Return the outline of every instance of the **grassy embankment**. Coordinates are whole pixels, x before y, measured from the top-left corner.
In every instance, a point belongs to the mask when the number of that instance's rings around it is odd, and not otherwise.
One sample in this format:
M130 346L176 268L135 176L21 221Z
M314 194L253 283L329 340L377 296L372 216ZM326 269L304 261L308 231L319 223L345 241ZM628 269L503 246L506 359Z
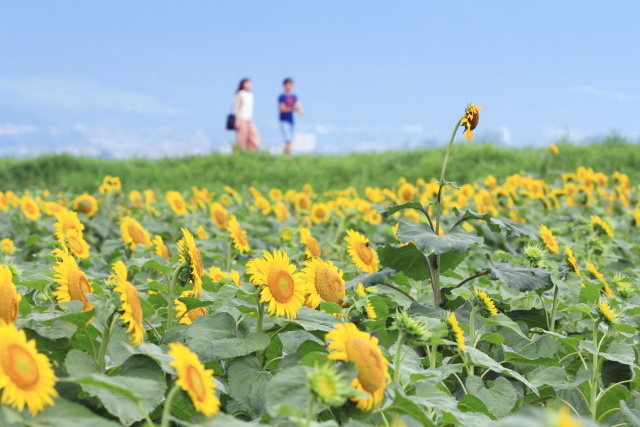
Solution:
M344 188L351 185L359 189L369 186L392 186L402 175L411 182L421 177L427 180L439 176L444 148L423 150L377 153L357 153L340 156L306 155L290 157L274 156L263 153L244 153L229 155L216 154L155 160L140 159L114 160L75 157L67 155L53 155L27 159L0 158L0 190L22 191L26 189L47 188L52 191L95 192L105 174L120 176L125 190L151 188L161 191L172 189L186 191L193 185L219 191L226 185L237 187L255 184L273 187L300 189L305 183L311 183L317 191ZM582 146L560 144L560 154L554 155L547 149L516 149L500 147L485 143L469 143L454 146L446 177L459 183L468 183L490 173L500 179L517 172L524 171L552 181L560 172L574 170L579 166L586 166L609 174L616 170L628 173L634 185L640 181L640 146L620 141L609 141L601 144Z

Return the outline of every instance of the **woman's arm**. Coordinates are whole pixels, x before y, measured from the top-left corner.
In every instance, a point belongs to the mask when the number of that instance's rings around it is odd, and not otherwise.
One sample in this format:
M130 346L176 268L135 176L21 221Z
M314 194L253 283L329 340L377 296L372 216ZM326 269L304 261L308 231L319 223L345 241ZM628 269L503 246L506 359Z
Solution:
M239 91L236 95L234 109L234 114L236 115L236 119L239 114L241 105L242 103L242 99L240 94Z

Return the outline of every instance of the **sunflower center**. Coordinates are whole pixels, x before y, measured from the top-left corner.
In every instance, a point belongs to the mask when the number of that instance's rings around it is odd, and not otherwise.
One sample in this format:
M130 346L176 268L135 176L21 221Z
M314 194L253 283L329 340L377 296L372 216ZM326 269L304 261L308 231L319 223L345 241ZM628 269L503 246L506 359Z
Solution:
M310 236L308 237L306 244L307 242L307 247L309 251L313 257L320 257L322 253L322 252L319 245L317 241L314 237Z
M172 202L177 210L182 210L184 206L183 202L181 200L177 199Z
M128 230L131 237L134 243L139 244L145 244L145 236L143 231L140 226L134 223L129 223Z
M299 199L299 205L300 209L305 210L307 210L309 207L309 200L305 197L303 197Z
M35 212L35 208L32 204L28 203L27 205L26 203L26 211L30 214L36 213Z
M322 208L320 208L316 210L315 215L317 219L321 219L325 218L326 214L326 211Z
M221 210L216 210L214 214L215 219L218 225L222 227L223 226L226 224L227 220L227 215Z
M372 263L374 256L373 252L369 245L366 243L357 242L355 246L356 251L359 257L365 264L370 265Z
M85 294L91 292L91 288L87 278L82 271L78 270L74 270L69 274L68 279L68 285L69 295L71 300L78 300L83 302L84 306L83 310L87 310L90 309L91 305L86 299Z
M247 244L245 237L242 229L238 229L235 233L235 236L240 246L246 246Z
M131 312L132 317L136 324L142 325L142 315L143 315L140 302L138 293L134 286L127 282L126 291L127 297L127 301L131 308L132 314Z
M39 369L35 359L25 348L20 345L14 343L9 345L5 354L0 355L4 372L11 380L15 384L22 390L30 390L38 383L39 377Z
M78 203L78 210L79 210L84 213L90 212L92 209L92 205L89 201L83 200Z
M8 323L13 323L17 319L18 309L18 303L15 297L14 291L11 286L0 285L0 319L2 319Z
M206 314L206 311L204 307L198 307L193 309L192 309L187 312L187 315L192 322L198 317Z
M193 270L195 270L194 273L196 273L198 277L202 277L203 275L203 267L201 255L199 250L195 247L192 247L190 253L191 262Z
M283 269L275 268L268 273L268 285L274 299L280 303L284 303L289 302L294 292L294 280L290 273Z
M322 267L317 271L315 279L315 286L318 293L325 301L336 303L340 303L340 299L345 296L344 283L336 271L326 267Z
M354 361L358 370L358 379L365 390L371 393L381 389L384 385L385 372L383 359L379 349L368 341L361 338L350 338L346 343L346 351L349 359Z
M326 376L322 375L317 378L316 381L315 386L317 394L323 397L330 397L335 396L336 392L334 384L331 379Z
M203 379L199 371L193 365L189 364L187 367L187 371L185 377L188 384L189 389L196 395L196 400L200 402L204 402L206 395L206 391Z
M72 252L78 254L82 253L83 250L81 242L75 237L71 236L68 239L69 246Z

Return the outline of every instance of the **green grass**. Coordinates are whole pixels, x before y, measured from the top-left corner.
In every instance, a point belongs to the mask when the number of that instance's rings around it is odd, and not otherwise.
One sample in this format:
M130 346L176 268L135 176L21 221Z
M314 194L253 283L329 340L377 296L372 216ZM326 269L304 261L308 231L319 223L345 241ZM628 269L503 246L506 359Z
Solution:
M378 153L355 153L341 156L307 155L288 157L263 153L241 153L229 155L216 154L155 160L142 159L114 160L75 157L68 155L50 155L27 159L0 158L0 190L22 191L26 189L47 188L52 191L95 192L105 174L120 176L125 190L152 188L159 191L190 189L193 185L219 191L225 186L263 185L272 187L300 189L305 183L311 183L317 191L355 186L358 190L368 186L392 186L402 175L411 182L421 177L427 180L439 177L444 148ZM560 173L584 166L609 174L616 170L627 173L635 185L640 179L640 147L624 141L610 140L603 143L586 146L560 144L560 154L553 156L548 149L517 149L501 147L486 143L455 144L447 170L447 179L462 183L472 182L490 173L499 179L523 171L544 178L552 179Z

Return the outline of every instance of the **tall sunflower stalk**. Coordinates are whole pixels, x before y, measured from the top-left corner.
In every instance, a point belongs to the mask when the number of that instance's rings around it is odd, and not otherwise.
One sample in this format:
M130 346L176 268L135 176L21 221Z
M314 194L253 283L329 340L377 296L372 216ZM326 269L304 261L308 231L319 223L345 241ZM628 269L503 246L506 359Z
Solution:
M465 127L465 139L469 141L473 140L473 131L477 126L479 122L479 114L480 108L473 104L469 104L465 110L465 115L457 121L446 149L445 156L443 161L436 204L436 215L435 232L436 236L440 236L440 219L443 205L442 200L442 195L443 189L446 184L445 177L446 168L453 143L459 127ZM435 272L432 278L432 284L434 295L434 302L436 306L440 305L441 300L440 289L440 254L437 253L434 268Z

